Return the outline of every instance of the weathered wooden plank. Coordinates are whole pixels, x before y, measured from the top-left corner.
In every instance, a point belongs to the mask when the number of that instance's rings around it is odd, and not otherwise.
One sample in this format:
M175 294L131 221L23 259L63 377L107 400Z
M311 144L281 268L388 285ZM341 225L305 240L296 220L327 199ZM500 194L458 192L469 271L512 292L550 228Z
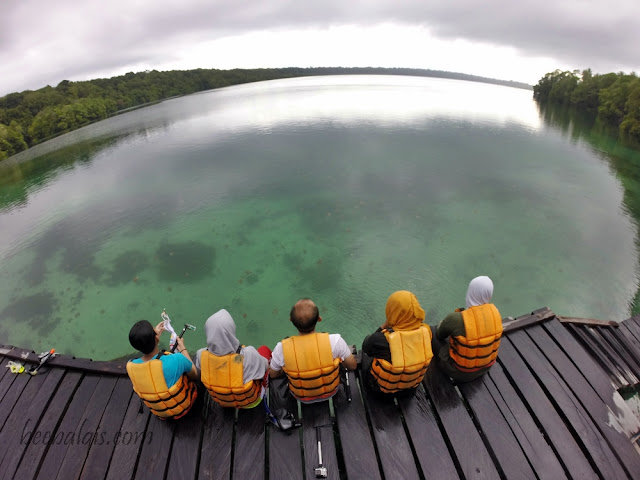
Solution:
M558 320L562 323L570 323L578 325L582 325L604 327L611 327L618 328L618 323L614 321L602 320L586 318L575 317L561 316L557 316Z
M544 431L544 435L551 443L565 469L571 477L583 479L597 479L598 475L591 466L585 455L553 405L511 342L511 335L501 341L498 359L504 370L508 375L512 384L521 392L521 398L526 399L527 409L532 412L537 421Z
M492 479L499 478L499 474L490 455L464 405L449 378L441 372L437 364L430 366L425 377L424 383L430 398L439 416L450 443L454 450L459 465L466 479Z
M567 326L554 321L544 324L543 328L547 331L549 336L556 342L599 396L605 402L609 401L612 397L616 387L612 380L602 367L587 351L582 343L568 331Z
M622 323L625 325L638 341L640 341L640 316L636 316L625 320Z
M540 479L550 479L559 480L567 478L566 474L554 451L544 437L527 408L506 376L500 364L496 363L483 378L484 383L496 404L516 437L530 464Z
M333 427L330 414L329 401L319 402L319 403L302 405L302 414L303 442L305 466L304 467L306 480L311 480L316 478L315 473L315 468L319 466L318 443L318 435L320 437L323 466L327 469L328 479L339 480L339 468L333 431Z
M74 396L83 376L80 372L67 372L64 377L52 399L47 402L46 409L39 423L30 436L27 448L13 477L10 472L5 472L6 478L27 479L31 479L35 477L48 450L51 444L61 439L54 436L58 425L68 406L71 398Z
M586 351L583 343L578 343L575 337L563 326L552 323L545 325L550 335L570 358L587 381L610 410L610 425L617 425L625 428L627 437L638 431L628 420L635 417L617 390L618 386L603 367ZM616 332L624 332L625 325L621 326Z
M583 447L588 453L592 462L605 479L627 479L626 473L613 454L611 449L583 406L555 369L559 368L568 370L573 366L569 360L558 348L554 351L559 353L554 357L559 362L564 362L564 365L554 366L544 355L526 332L522 331L510 336L510 340L533 371L538 380L551 397L553 403L561 414L571 426ZM533 326L533 331L540 333L542 339L546 338L550 340L545 331ZM583 394L594 392L588 385ZM579 372L574 373L580 378Z
M379 398L362 388L366 408L370 419L383 473L385 478L400 478L407 480L419 478L418 467L411 451L411 445L402 425L399 421L400 413L393 399Z
M235 418L235 409L223 408L212 400L208 394L205 396L206 413L200 459L198 479L229 479L231 474L231 449L233 442L233 434Z
M536 476L508 423L498 407L484 382L484 377L465 384L460 384L459 388L472 411L483 433L489 448L493 456L497 461L503 477L510 479L535 479Z
M95 361L85 358L78 358L64 355L60 355L53 358L50 362L52 366L70 369L75 369L95 373L109 375L127 376L126 367L126 362L117 363L106 361Z
M4 356L0 356L0 384L5 376L9 374L11 375L10 370L7 366L10 359L8 359ZM0 401L2 398L1 393L0 395Z
M115 446L106 477L107 480L116 480L133 478L136 469L139 453L144 443L149 443L152 439L152 433L147 431L147 425L151 415L149 409L145 408L140 412L142 403L138 395L132 394L128 403L126 413L119 432L118 439L114 438ZM128 388L132 388L130 382Z
M56 370L44 375L37 375L31 378L21 395L14 409L12 409L10 415L0 433L0 445L6 446L0 449L0 478L12 479L32 437L31 433L35 431L46 408L53 396L64 375L64 370Z
M1 362L2 377L0 379L0 404L4 397L9 390L11 385L17 377L17 375L10 372L10 370L7 365L10 360L6 359Z
M634 355L634 348L626 340L622 334L619 339L613 331L618 332L620 328L614 329L604 328L600 328L599 331L601 335L608 343L619 355L624 361L626 366L632 371L636 378L640 378L640 358Z
M506 334L512 331L515 331L553 318L555 315L547 306L534 311L530 314L521 316L511 321L503 322L503 333Z
M134 478L137 480L151 480L165 477L168 465L168 461L172 454L172 444L176 423L174 420L163 420L152 414L146 427L148 432L150 432L151 438L149 442L145 442L142 446Z
M269 445L269 479L286 479L301 478L303 474L303 469L301 445L301 432L298 428L284 433L273 425L268 425ZM275 414L278 409L282 408L297 415L297 402L288 392L287 381L285 377L269 380L269 408Z
M172 449L167 472L166 479L171 480L175 479L182 480L195 479L197 475L203 428L204 423L202 418L201 411L205 399L203 395L209 396L207 390L201 389L198 393L198 398L189 413L174 423L176 423Z
M81 472L80 479L93 480L100 478L105 478L113 454L122 434L121 429L133 392L130 380L124 377L119 377L117 381L106 407L104 414L96 431L96 441L92 444Z
M618 332L619 334L624 336L627 341L633 346L634 355L636 358L640 357L640 340L637 339L629 329L627 323L621 323Z
M18 374L8 373L0 382L0 428L1 430L6 419L25 387L30 376L25 374Z
M24 373L17 373L19 374L12 373L5 383L5 385L0 385L0 388L6 388L5 394L0 403L0 429L1 431L9 415L16 406L21 395L27 384L32 377Z
M80 476L82 469L90 448L97 441L96 430L103 415L110 397L116 384L117 378L112 376L101 376L99 381L80 420L77 428L73 434L76 441L67 450L59 470L57 478L62 480L76 478Z
M84 414L86 408L99 382L100 377L96 375L86 375L81 381L66 410L54 434L54 438L49 447L46 453L39 471L36 478L56 478L66 454L69 448L75 448L79 440L76 435L76 431Z
M635 315L625 320L625 323L631 324L635 325L634 330L638 332L639 335L640 333L640 315Z
M259 405L251 409L239 409L237 421L233 473L233 478L240 478L250 480L261 480L265 478L265 419L266 415L263 405Z
M585 327L584 330L590 337L598 347L600 350L601 354L612 360L612 361L618 368L629 384L633 385L640 382L640 380L633 372L627 364L625 360L604 338L601 333L600 328Z
M589 353L590 357L598 363L602 369L606 372L616 389L617 389L630 385L618 368L614 365L610 359L603 355L600 349L588 334L583 329L571 324L565 324L574 337L576 338Z
M406 398L398 399L398 404L403 416L423 475L427 478L440 478L444 479L457 478L459 475L439 427L433 408L428 399L423 385L419 385L413 398Z
M366 416L363 400L358 389L357 380L354 372L346 372L349 377L349 386L351 402L349 403L346 395L342 390L333 398L333 402L346 470L348 478L353 479L366 478L370 480L377 480L382 478L378 466L375 449Z
M633 476L635 472L640 472L640 457L631 444L628 438L614 429L610 423L609 413L618 411L612 396L605 400L601 399L594 389L581 374L568 356L562 351L545 330L536 327L526 332L548 360L560 374L562 378L580 402L598 430L606 440L611 449L628 474ZM610 462L614 462L613 457L606 457ZM611 469L617 472L617 467Z
M81 370L85 372L114 375L126 376L126 362L95 361L85 358L77 358L73 356L63 355L56 354L54 357L47 361L47 365L59 368ZM32 351L16 347L2 349L2 354L10 359L32 364L38 364L40 361L38 354Z

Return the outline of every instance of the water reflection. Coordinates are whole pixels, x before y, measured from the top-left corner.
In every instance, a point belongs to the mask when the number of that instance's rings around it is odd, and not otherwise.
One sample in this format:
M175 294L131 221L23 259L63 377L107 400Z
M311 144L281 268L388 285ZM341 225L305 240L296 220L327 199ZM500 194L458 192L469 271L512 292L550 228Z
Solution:
M620 180L623 199L620 208L630 215L634 233L638 231L638 227L640 220L640 151L627 147L616 139L617 132L610 128L599 124L595 115L591 116L579 113L572 108L549 105L538 105L539 111L546 124L552 127L575 145L583 146L589 148L593 155L606 163ZM631 306L631 312L634 316L640 312L640 291L637 292ZM637 291L640 284L640 272L636 272L635 283ZM601 233L606 236L606 231Z
M461 89L452 88L452 80L412 77L370 76L341 76L332 78L329 84L324 77L298 78L257 83L221 90L219 96L215 98L215 107L208 112L206 119L219 124L223 118L229 132L248 128L267 131L282 125L297 125L314 124L325 121L348 126L356 124L369 123L383 126L422 125L425 120L443 117L464 119L469 122L488 122L501 125L511 122L536 130L540 127L540 120L529 91L464 81Z

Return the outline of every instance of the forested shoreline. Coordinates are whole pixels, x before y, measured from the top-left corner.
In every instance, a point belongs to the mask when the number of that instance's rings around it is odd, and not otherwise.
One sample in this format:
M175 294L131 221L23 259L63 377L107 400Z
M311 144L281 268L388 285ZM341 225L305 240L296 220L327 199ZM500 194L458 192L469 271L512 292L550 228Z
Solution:
M542 104L564 105L574 107L577 111L595 116L598 122L616 132L619 138L635 147L640 146L640 79L636 73L627 74L623 72L602 74L593 74L589 68L581 72L577 70L571 72L558 70L546 74L533 88L535 99Z
M55 87L47 86L38 90L12 93L0 98L0 161L30 147L54 137L126 110L172 97L233 85L267 80L305 76L326 75L369 74L423 76L466 80L529 89L530 85L518 82L500 80L459 73L434 70L399 68L326 68L235 69L231 70L203 69L161 72L155 70L136 73L131 72L124 75L110 78L75 82L63 80Z

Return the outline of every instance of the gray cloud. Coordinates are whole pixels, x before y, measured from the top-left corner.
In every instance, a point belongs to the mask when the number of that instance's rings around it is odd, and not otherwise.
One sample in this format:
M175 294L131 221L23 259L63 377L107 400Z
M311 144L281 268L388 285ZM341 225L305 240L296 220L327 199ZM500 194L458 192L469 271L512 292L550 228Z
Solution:
M522 56L553 58L559 64L602 71L633 70L640 66L637 47L640 43L640 15L636 0L602 0L563 2L544 0L484 0L355 0L347 2L343 0L304 1L294 0L157 0L153 1L119 0L102 1L92 0L56 0L4 1L0 18L0 95L25 88L38 88L48 83L54 85L64 78L91 78L104 72L169 63L183 51L201 42L254 31L317 28L344 25L371 25L387 22L424 27L439 39L460 39L516 48Z

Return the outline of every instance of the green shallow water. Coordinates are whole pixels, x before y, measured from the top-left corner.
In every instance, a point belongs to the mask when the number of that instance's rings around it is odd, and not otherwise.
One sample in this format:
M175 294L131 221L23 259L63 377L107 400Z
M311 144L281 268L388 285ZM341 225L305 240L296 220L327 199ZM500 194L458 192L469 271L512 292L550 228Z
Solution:
M0 164L0 342L41 350L50 349L104 360L131 353L126 334L132 323L143 317L157 323L165 307L177 326L189 322L199 327L185 341L192 351L204 345L203 321L223 306L234 316L242 343L271 346L293 331L287 317L290 306L301 296L311 296L321 308L322 329L340 333L354 345L384 321L384 305L390 292L406 288L416 293L432 325L464 301L467 283L476 275L490 275L495 283L494 301L504 316L518 316L545 305L564 315L622 320L628 316L637 287L637 228L620 173L605 152L546 121L539 114L529 91L449 80L396 77L315 77L245 85L184 97L122 115L61 137Z

